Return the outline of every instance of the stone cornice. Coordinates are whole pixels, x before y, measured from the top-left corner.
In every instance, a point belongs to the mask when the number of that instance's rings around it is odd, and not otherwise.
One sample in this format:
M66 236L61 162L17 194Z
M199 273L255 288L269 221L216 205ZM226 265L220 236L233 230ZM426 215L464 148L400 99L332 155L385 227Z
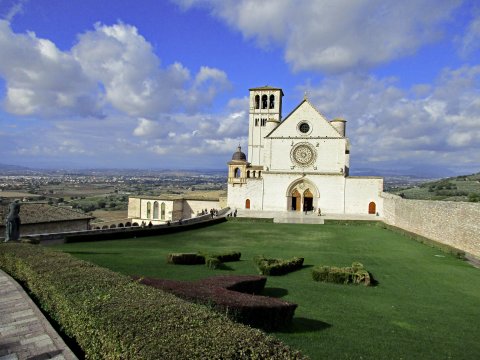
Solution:
M323 172L303 171L274 171L268 170L270 171L263 171L261 176L265 176L269 174L282 175L293 175L297 176L302 175L313 175L330 176L334 176L345 177L343 173L338 172L332 173L334 172Z

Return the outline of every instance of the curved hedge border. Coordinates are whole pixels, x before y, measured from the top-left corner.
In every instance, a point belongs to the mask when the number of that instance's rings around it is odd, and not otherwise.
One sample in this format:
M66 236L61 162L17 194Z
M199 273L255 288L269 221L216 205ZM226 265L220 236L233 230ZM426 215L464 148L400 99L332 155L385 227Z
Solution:
M266 277L262 276L236 275L238 276L218 276L191 282L150 278L138 278L140 283L170 292L186 300L210 306L215 310L225 314L233 320L255 327L270 331L284 328L290 325L297 305L292 303L275 298L257 295L263 290L266 282Z
M74 258L68 254L37 246L9 243L0 245L0 267L28 288L38 300L41 306L62 328L65 333L76 340L88 358L103 359L305 359L303 355L262 332L231 321L225 316L214 312L205 307L187 302L165 292L133 282L128 277Z

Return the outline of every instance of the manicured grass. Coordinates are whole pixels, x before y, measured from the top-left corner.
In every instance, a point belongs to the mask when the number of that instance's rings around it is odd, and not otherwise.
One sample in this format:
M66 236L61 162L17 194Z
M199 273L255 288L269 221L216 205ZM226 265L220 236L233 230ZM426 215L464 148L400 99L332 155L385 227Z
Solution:
M390 359L475 359L480 353L480 270L450 255L374 225L304 225L228 222L203 229L150 238L58 245L57 249L69 252L78 257L128 275L142 275L169 279L192 280L215 275L238 274L255 274L256 270L252 260L255 255L278 258L305 257L304 269L283 276L268 278L264 295L275 296L299 304L291 329L273 334L284 342L299 349L313 359L365 358ZM350 266L353 261L360 261L380 283L375 287L319 283L312 280L311 269L314 265ZM173 265L166 262L167 254L173 252L220 252L232 250L242 252L242 261L227 263L229 270L211 270L202 265Z

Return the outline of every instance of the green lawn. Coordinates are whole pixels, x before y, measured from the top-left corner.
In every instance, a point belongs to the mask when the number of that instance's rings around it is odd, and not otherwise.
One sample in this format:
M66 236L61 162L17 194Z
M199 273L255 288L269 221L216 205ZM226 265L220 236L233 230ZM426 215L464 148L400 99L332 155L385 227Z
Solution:
M298 304L292 329L273 334L314 359L372 358L377 359L476 359L480 353L480 271L463 261L400 235L373 225L300 225L257 223L228 222L206 228L163 236L137 239L59 245L55 248L121 273L173 279L191 280L221 274L256 274L251 258L260 254L270 257L290 258L294 256L305 256L305 265L303 269L285 276L268 278L265 294L282 298ZM318 264L348 266L354 261L362 262L380 283L376 287L348 286L313 282L311 278L311 267ZM220 251L237 250L242 252L242 261L228 264L231 270L209 270L204 265L186 266L166 264L166 255L171 252Z

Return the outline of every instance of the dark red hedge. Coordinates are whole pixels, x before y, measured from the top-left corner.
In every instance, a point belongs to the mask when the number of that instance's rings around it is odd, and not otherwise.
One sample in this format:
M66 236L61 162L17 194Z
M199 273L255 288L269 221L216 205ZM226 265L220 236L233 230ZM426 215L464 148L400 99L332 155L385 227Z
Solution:
M262 291L266 282L266 277L262 276L217 276L192 282L150 278L137 278L140 283L164 290L192 302L208 305L235 320L254 327L266 330L275 330L289 325L293 317L297 304L270 297L255 295Z

